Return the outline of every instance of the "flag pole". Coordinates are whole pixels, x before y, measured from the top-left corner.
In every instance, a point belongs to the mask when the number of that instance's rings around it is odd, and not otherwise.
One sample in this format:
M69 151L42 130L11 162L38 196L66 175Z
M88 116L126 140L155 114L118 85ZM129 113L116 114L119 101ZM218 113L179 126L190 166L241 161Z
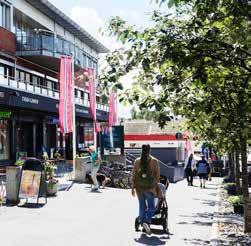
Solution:
M72 54L72 108L73 126L72 139L73 157L73 175L74 175L73 179L75 179L75 167L76 149L76 125L75 108L75 84L74 67L74 57Z

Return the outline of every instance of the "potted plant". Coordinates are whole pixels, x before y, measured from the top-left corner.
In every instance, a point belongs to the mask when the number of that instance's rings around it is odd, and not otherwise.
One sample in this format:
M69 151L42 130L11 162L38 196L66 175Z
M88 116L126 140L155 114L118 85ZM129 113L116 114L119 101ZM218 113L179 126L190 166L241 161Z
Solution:
M224 186L224 187L227 191L229 196L230 195L236 195L237 193L236 188L236 184L234 183L226 183Z
M53 161L47 160L45 162L45 173L46 185L46 192L48 196L52 196L56 195L57 191L57 186L58 180L54 178L55 172L56 167Z
M231 196L228 198L228 202L233 205L234 209L234 212L237 213L242 214L244 213L243 204L243 196L239 196L241 195L237 196Z
M21 167L23 166L25 161L21 159L18 159L15 163L16 166Z

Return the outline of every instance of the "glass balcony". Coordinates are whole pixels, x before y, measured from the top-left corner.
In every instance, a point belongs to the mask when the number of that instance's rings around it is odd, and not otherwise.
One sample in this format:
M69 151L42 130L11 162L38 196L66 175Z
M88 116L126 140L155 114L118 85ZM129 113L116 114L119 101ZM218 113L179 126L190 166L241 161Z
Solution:
M33 33L33 34L16 34L17 49L18 55L27 56L40 56L42 55L51 56L59 59L59 55L73 55L74 57L75 64L79 66L84 68L86 66L83 61L83 52L76 46L72 43L63 39L52 34Z

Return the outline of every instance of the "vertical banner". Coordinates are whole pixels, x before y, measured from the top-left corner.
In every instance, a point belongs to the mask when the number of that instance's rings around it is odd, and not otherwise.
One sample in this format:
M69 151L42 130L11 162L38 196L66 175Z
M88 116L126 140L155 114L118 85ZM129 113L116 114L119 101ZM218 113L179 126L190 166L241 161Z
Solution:
M111 127L116 124L117 120L117 110L116 97L116 93L112 91L110 94L109 101L109 126Z
M96 88L95 84L94 69L92 68L88 68L87 71L88 71L89 81L89 91L90 103L90 107L91 115L94 121L96 122Z
M63 134L72 132L73 130L73 124L72 122L73 118L73 114L72 109L73 111L72 98L72 58L67 56L61 56L60 75L60 89L59 110L59 123L60 129Z
M96 121L96 86L95 75L94 68L89 68L87 69L89 80L89 88L90 106L91 116L92 116L94 123L94 128L95 132L99 132L100 130L100 128Z

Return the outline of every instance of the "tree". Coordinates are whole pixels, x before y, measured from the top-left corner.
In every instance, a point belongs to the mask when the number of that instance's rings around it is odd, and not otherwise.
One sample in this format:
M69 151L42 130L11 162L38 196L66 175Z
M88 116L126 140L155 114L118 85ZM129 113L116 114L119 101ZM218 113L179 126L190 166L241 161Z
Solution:
M248 116L250 102L249 97L250 85L249 80L251 71L248 62L250 55L248 48L248 26L247 22L248 14L248 6L247 1L241 0L180 0L158 1L163 7L166 3L177 10L174 15L154 11L152 17L154 25L141 31L132 26L128 26L125 21L118 17L111 18L108 30L110 34L116 36L122 43L126 44L126 48L114 51L107 56L108 66L99 78L109 87L111 86L119 90L123 89L122 84L118 82L120 77L136 68L139 72L131 89L122 92L119 99L131 102L136 102L140 109L146 109L162 113L157 116L161 127L166 123L165 112L170 109L176 114L186 118L186 124L188 129L214 145L222 151L234 154L232 150L237 150L241 153L242 169L242 190L244 197L245 223L245 231L247 231L247 200L249 196L248 192L247 171L247 143L249 127Z

